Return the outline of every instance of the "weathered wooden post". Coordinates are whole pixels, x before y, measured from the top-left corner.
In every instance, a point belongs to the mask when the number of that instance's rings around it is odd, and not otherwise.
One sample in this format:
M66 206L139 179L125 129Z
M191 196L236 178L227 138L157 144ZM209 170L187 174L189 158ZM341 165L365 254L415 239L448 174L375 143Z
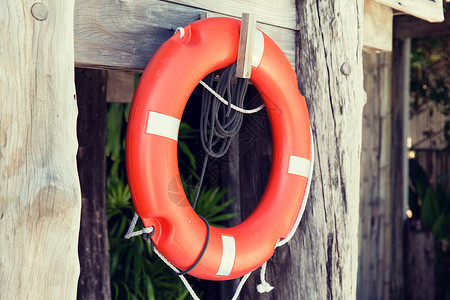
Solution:
M36 2L24 0L2 0L0 4L0 241L0 299L75 299L79 269L77 250L81 199L75 159L77 150L76 129L77 106L74 83L74 61L73 22L74 0Z

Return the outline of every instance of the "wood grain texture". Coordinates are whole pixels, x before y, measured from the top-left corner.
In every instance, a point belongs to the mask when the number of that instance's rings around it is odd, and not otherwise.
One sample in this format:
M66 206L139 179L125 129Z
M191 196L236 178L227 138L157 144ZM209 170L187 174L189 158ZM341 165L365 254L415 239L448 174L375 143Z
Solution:
M196 8L155 0L114 1L108 0L77 0L75 14L75 64L80 67L142 71L152 56L161 45L172 36L177 27L181 27L200 19L200 14L205 11ZM256 25L273 39L285 53L293 66L295 63L295 31L265 24ZM227 16L223 14L212 13L207 16Z
M443 0L374 0L382 4L405 13L430 22L443 22L444 18Z
M76 154L78 146L76 136L77 105L75 99L73 41L73 20L74 0L65 1L49 0L44 3L48 10L46 19L40 22L31 15L31 7L34 1L22 0L0 0L0 230L0 299L76 299L79 268L77 249L81 206L80 189L76 165Z
M261 24L257 18L257 28L264 32L267 35L279 46L290 62L295 70L296 57L296 53L295 51L296 47L296 43L295 43L297 31L293 30L276 27L262 23ZM205 17L225 17L225 15L211 12L204 13Z
M235 76L241 78L250 78L251 74L252 63L254 44L256 28L256 20L254 15L245 13L242 17L239 40L238 53L236 63L236 71Z
M83 69L77 68L75 72L75 79L79 114L77 126L77 133L79 144L77 162L82 194L82 201L81 222L78 251L80 260L80 277L78 283L77 300L107 300L111 299L108 245L108 239L106 209L106 173L105 158L106 112L106 97L107 71Z
M295 0L271 1L273 0L248 0L244 1L240 0L215 1L205 0L162 0L165 1L180 4L230 16L240 18L242 13L251 13L255 15L256 19L269 25L273 25L294 30L298 29L295 2Z
M392 90L391 79L392 53L375 54L371 53L363 53L364 65L364 87L367 94L367 101L363 113L363 131L361 162L361 192L359 238L359 254L357 299L378 300L389 299L389 293L391 250L392 243L390 239L391 233L392 210L389 209L393 202L389 181L391 160L390 162L391 123L390 108Z
M322 1L302 0L297 2L297 10L300 29L297 36L297 71L300 90L307 100L314 140L315 163L310 195L303 218L297 232L289 243L277 249L268 266L267 281L276 287L271 293L259 295L254 288L259 281L258 274L251 275L242 299L315 299L355 299L358 251L359 193L362 110L365 100L365 94L363 89L362 42L363 1ZM341 66L347 62L351 70L348 77L341 72Z
M364 0L364 40L363 45L365 51L375 52L380 51L385 51L389 52L392 51L393 27L393 14L392 9L373 0Z
M291 254L296 252L294 270L298 272L301 286L298 299L355 299L357 273L360 171L362 112L366 97L363 87L362 47L363 41L363 1L298 1L299 20L302 26L298 38L299 63L297 72L300 90L306 98L309 106L316 157L309 201L298 237L293 244L298 250L291 249ZM346 77L340 70L343 63L349 64L352 72Z

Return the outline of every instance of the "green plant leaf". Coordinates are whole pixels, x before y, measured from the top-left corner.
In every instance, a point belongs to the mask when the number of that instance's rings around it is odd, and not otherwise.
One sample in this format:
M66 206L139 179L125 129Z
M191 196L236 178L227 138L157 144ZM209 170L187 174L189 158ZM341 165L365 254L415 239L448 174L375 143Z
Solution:
M440 214L435 221L432 228L433 234L436 240L440 240L444 238L448 232L448 228L446 222L446 215L444 214Z
M182 141L180 141L179 140L178 145L183 153L186 155L189 160L192 170L195 170L196 168L196 164L195 157L190 150L186 143Z
M429 186L426 190L423 197L422 202L421 217L425 229L432 229L435 221L437 220L439 213L439 207L438 200L435 193L432 188L432 187Z

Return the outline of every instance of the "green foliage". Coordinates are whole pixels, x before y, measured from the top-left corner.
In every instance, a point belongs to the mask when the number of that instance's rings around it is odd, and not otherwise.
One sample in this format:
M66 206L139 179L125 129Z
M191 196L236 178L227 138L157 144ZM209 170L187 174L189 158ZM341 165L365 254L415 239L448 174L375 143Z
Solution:
M414 219L420 219L425 229L432 230L436 243L436 261L435 265L436 275L436 299L445 299L450 300L450 288L448 284L450 277L450 195L445 189L443 182L447 181L448 174L442 176L441 181L433 186L421 166L414 160L410 160L410 183L409 204ZM410 87L411 93L411 116L425 112L432 116L439 114L450 116L450 36L444 37L431 37L412 40L411 63L411 83ZM443 128L427 133L427 138L416 143L412 148L418 148L420 143L438 134L444 134L446 144L438 155L448 155L450 151L450 119L446 118Z
M130 105L126 104L113 103L108 105L107 118L106 162L107 168L107 208L108 230L112 298L132 300L139 299L188 299L188 292L179 279L151 250L150 246L140 237L133 238L129 241L125 240L124 236L134 214L134 210L127 181L125 167L125 134ZM180 169L184 170L186 174L181 178L188 197L192 202L196 189L196 184L192 183L198 181L196 157L191 151L188 144L195 143L197 138L196 131L183 121L180 126L179 143L179 161ZM197 213L205 217L211 225L220 226L220 222L232 218L235 214L225 214L224 211L234 200L223 202L222 200L227 190L221 190L217 187L202 189L196 209ZM202 289L200 281L195 281L198 290ZM138 222L137 228L143 227L142 223Z
M450 240L450 193L447 193L443 184L441 184L449 174L444 175L435 187L430 183L425 172L416 160L409 160L410 172L410 180L409 205L413 213L413 218L422 220L424 229L432 230L436 244L435 250L436 256L435 264L436 278L436 291L437 299L445 299L450 300L450 286L447 285L450 280L450 248L449 244Z

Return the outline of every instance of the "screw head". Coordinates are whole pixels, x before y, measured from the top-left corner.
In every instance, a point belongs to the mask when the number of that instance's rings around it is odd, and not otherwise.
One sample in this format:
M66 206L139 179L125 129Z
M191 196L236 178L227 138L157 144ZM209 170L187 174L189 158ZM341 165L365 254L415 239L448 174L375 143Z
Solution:
M349 63L345 62L341 65L340 71L342 71L340 72L347 76L351 73L351 68Z
M33 4L31 8L31 13L34 18L39 21L43 21L47 19L48 15L48 8L45 4L40 2L37 2Z

